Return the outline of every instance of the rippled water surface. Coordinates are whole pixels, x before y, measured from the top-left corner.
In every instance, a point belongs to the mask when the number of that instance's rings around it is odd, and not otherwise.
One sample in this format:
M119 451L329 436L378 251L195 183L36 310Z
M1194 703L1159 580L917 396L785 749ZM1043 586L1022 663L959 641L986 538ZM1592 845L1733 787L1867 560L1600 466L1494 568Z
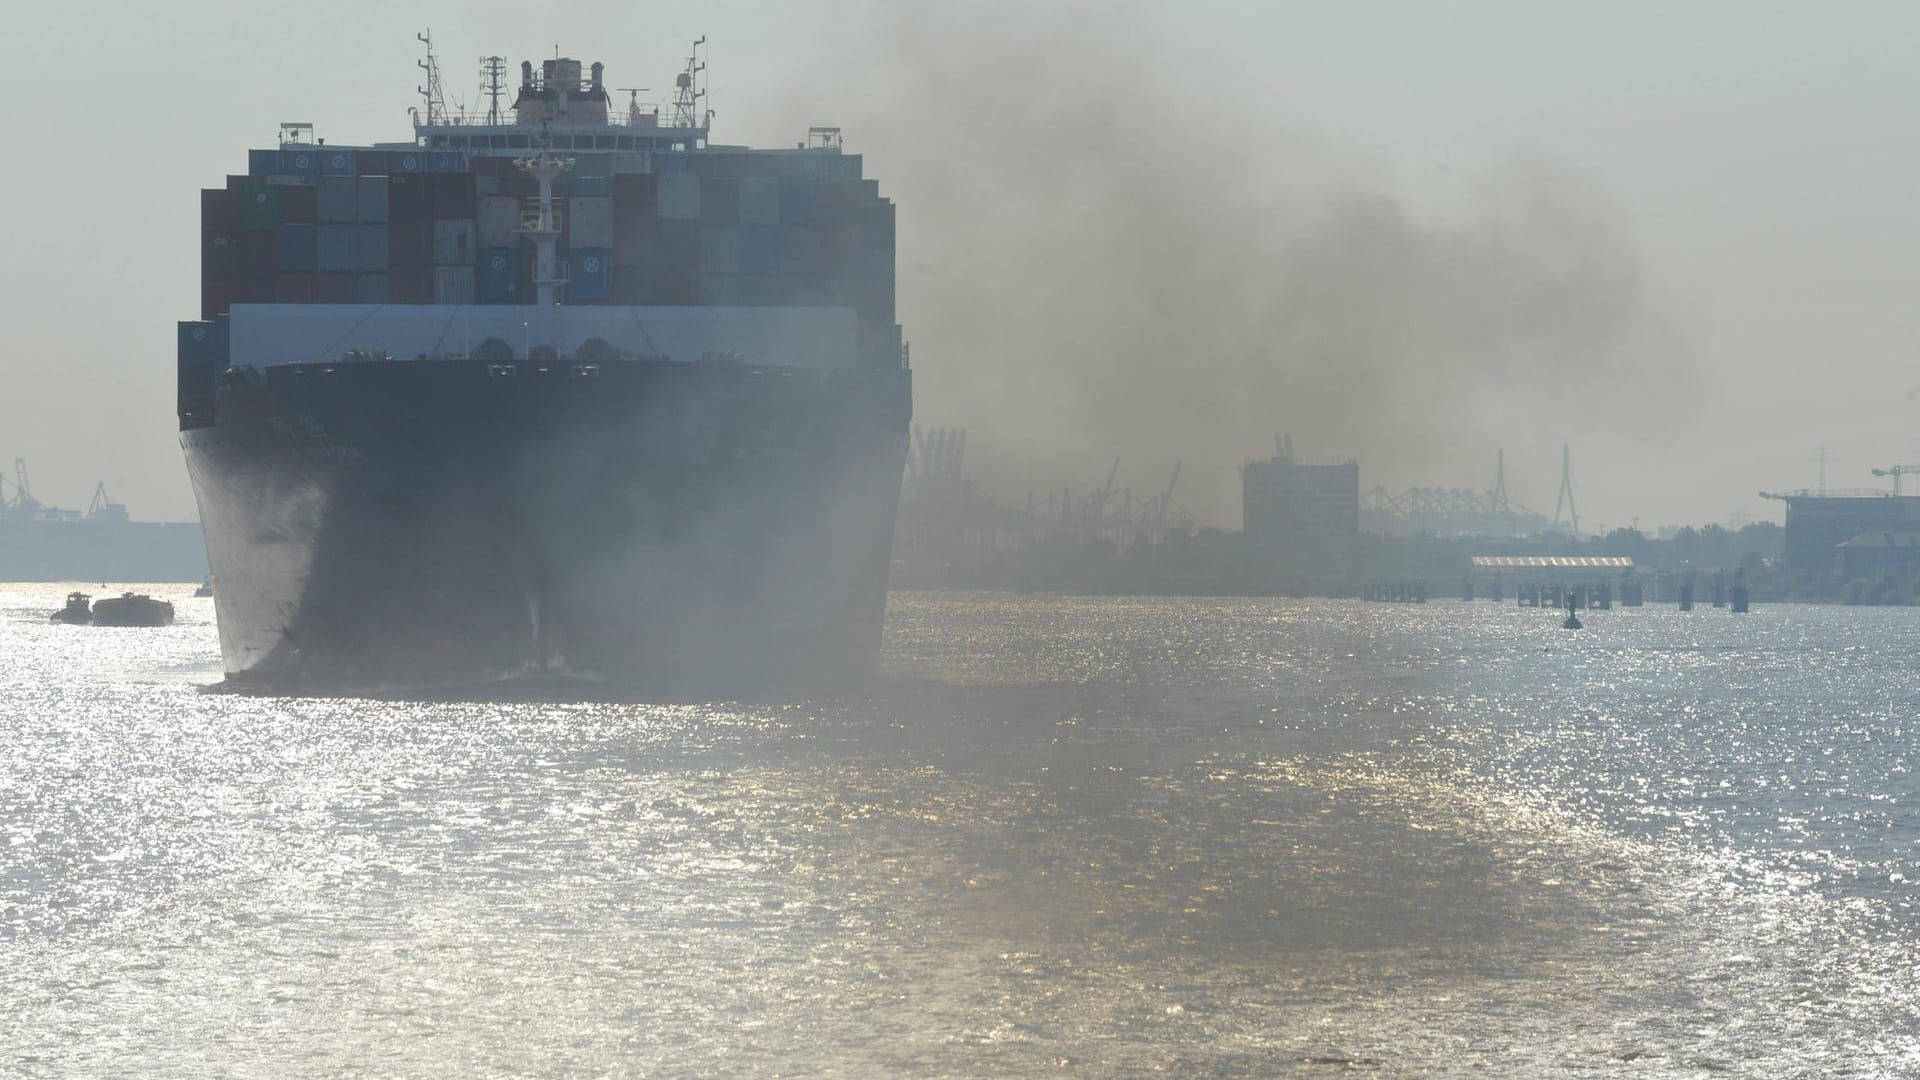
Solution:
M1816 608L1598 613L1576 634L1542 613L1495 605L894 595L883 682L858 700L680 706L406 704L205 694L218 669L210 601L177 598L179 625L148 631L51 626L57 587L6 587L0 602L0 1076L1229 1075L1906 1076L1920 1074L1920 789L1920 612Z

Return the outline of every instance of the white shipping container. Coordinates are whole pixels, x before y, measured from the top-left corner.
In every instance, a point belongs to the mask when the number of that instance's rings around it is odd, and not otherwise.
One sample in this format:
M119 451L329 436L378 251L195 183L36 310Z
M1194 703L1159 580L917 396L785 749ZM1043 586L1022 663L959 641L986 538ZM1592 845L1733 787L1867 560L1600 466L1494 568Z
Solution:
M434 281L434 303L438 305L468 305L474 303L475 287L475 272L472 265L464 266L436 266Z
M471 219L438 219L434 223L433 251L435 264L439 266L471 266L475 258L475 222Z
M672 220L692 220L700 217L701 207L699 176L689 173L665 173L659 175L656 193L656 209L658 218Z
M520 237L516 232L521 220L521 199L509 196L485 196L478 199L478 246L485 248L518 247L520 243Z
M353 271L357 269L355 233L358 226L350 224L322 224L315 229L316 245L316 269L323 272Z
M567 224L569 248L611 248L613 244L613 199L605 196L580 196L569 199Z
M777 225L780 221L780 200L778 180L771 177L746 177L739 180L738 220L741 225Z

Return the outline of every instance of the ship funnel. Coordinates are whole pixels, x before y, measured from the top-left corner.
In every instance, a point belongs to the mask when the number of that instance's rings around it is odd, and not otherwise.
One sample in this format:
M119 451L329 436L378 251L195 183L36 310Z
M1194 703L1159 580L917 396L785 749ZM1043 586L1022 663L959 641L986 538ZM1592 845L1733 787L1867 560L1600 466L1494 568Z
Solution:
M596 93L600 92L603 88L603 78L604 64L600 62L594 62L590 67L591 83L591 90Z
M523 61L521 67L521 87L523 90L532 88L533 84L533 71L531 61Z

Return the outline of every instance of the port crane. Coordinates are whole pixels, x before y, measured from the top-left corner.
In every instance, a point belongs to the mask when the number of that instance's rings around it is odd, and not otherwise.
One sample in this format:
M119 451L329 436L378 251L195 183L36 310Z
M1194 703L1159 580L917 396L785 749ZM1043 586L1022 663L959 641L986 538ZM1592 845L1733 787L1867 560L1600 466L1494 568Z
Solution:
M1891 477L1893 484L1893 494L1899 497L1902 493L1902 483L1901 479L1904 474L1920 475L1920 465L1896 465L1885 468L1871 468L1872 475L1878 477Z

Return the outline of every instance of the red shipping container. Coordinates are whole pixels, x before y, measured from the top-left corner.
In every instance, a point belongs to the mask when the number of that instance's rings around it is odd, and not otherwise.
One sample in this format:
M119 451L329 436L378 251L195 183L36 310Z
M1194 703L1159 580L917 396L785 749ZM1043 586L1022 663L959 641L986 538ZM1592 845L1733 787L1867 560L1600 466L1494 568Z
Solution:
M201 319L210 321L222 314L226 314L235 300L237 292L237 283L232 281L209 281L203 280L201 290Z
M428 177L423 174L400 174L389 177L389 217L392 222L429 220L433 217L427 183Z
M617 214L625 213L630 209L652 216L656 209L657 176L650 173L620 173L612 177L611 185Z
M477 216L477 194L473 176L468 173L450 173L446 174L426 174L428 199L431 217L438 219L470 219Z
M428 304L432 302L434 269L431 265L395 265L390 271L388 277L388 301L392 303L415 304Z
M350 304L357 301L357 285L354 273L327 272L314 275L312 300L316 303L337 304Z
M738 223L739 191L739 180L726 178L711 178L702 180L700 193L701 197L700 222L707 224L731 225Z
M201 225L203 236L220 233L236 233L240 227L239 202L236 194L224 189L202 189L201 194Z
M271 269L261 274L244 274L234 284L233 303L270 303L276 300L276 275Z
M520 175L520 170L513 164L514 158L500 156L476 156L471 159L471 168L474 174L481 176L503 177Z
M203 234L201 266L202 281L232 281L238 278L241 272L242 242L240 234L228 233Z
M392 268L409 267L432 267L434 263L433 252L433 223L431 219L401 220L397 218L390 223L388 230L388 253L389 263Z
M316 275L309 273L289 273L278 276L274 289L275 302L286 303L314 303L316 288Z

